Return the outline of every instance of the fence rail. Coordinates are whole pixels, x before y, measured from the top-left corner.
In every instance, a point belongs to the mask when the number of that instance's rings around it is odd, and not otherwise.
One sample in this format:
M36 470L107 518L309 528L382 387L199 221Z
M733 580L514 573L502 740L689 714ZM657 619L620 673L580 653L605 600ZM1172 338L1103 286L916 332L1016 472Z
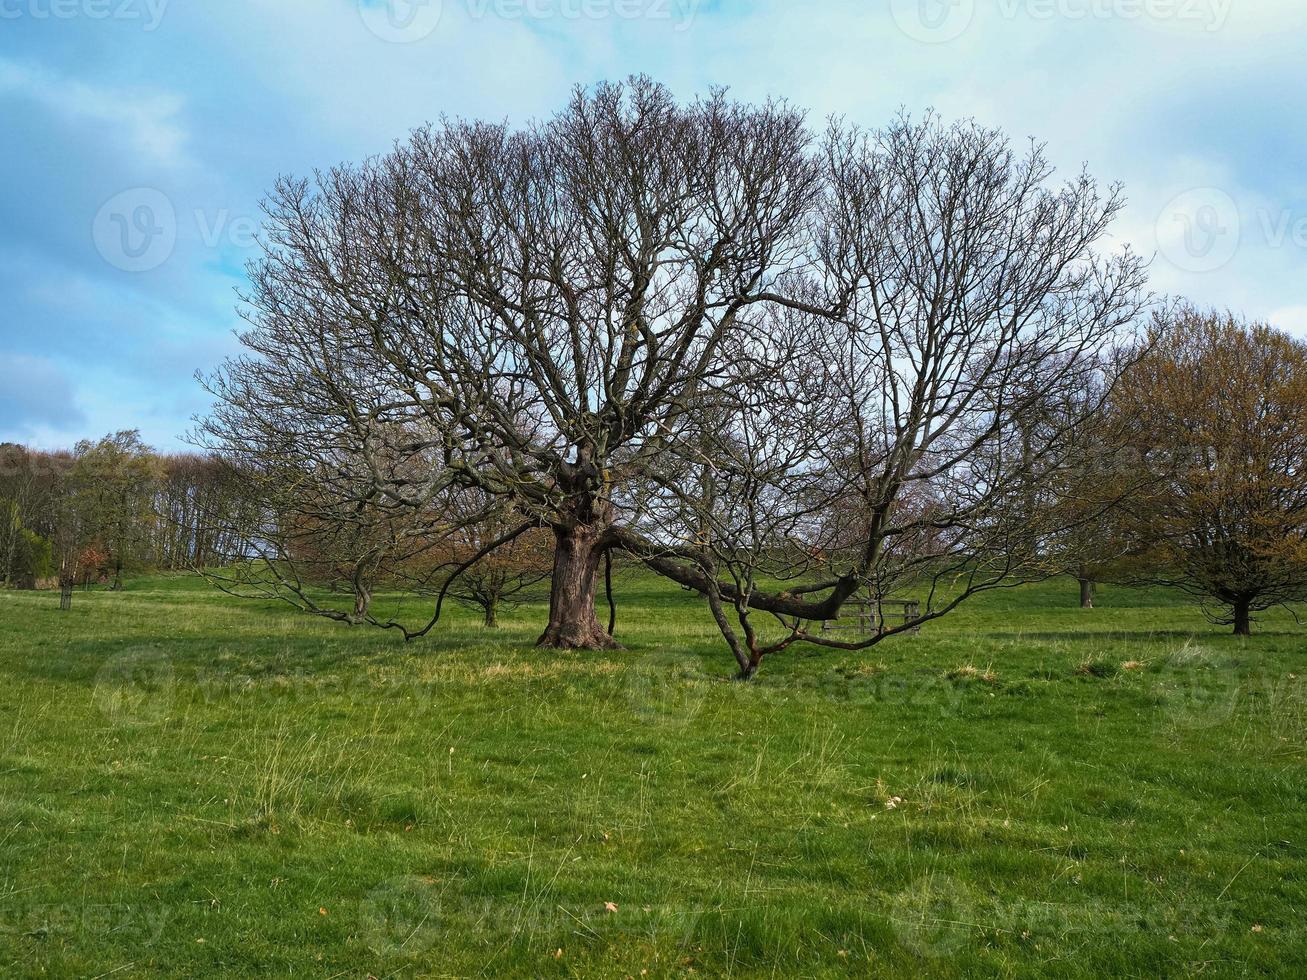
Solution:
M920 617L920 601L915 600L878 597L873 599L854 599L846 602L838 618L822 621L822 632L828 632L846 630L858 632L865 635L878 634L912 622ZM921 632L919 624L907 631L914 634Z

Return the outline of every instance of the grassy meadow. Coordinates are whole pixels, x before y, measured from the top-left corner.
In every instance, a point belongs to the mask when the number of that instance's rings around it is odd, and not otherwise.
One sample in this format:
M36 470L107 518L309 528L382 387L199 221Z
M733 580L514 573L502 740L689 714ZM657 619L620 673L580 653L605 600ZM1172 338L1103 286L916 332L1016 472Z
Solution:
M1058 581L984 596L924 630L857 655L802 649L775 657L752 684L732 681L733 664L698 598L644 576L619 581L619 653L564 653L531 649L545 616L539 604L508 613L496 632L458 608L423 642L332 624L265 602L238 602L191 578L133 579L124 593L79 592L65 615L55 594L0 593L0 972L5 976L598 977L723 976L1307 976L1307 630L1285 611L1266 614L1251 642L1232 638L1174 593L1103 588L1097 610L1080 611L1074 582Z

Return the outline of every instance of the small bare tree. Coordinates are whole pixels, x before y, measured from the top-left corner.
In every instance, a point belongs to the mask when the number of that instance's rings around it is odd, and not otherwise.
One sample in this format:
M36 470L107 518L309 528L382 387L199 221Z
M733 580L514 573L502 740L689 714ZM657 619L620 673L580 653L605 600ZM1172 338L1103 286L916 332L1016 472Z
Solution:
M246 460L242 466L244 506L224 511L223 520L202 530L212 539L226 541L233 550L217 567L199 569L213 583L234 595L277 599L317 615L354 625L382 623L372 615L373 592L381 581L394 580L397 570L430 551L456 525L435 507L411 501L405 507L379 497L366 474L366 466L354 455L337 449L322 453L285 454L276 459ZM344 581L353 600L348 608L340 608L330 595Z
M498 628L500 611L517 607L541 597L536 588L549 580L552 569L552 541L544 528L534 527L516 536L513 532L523 526L522 516L496 507L478 493L465 491L450 495L448 510L452 531L421 560L409 564L420 567L435 558L437 568L424 576L426 585L437 581L447 594L461 604L480 610L486 628Z

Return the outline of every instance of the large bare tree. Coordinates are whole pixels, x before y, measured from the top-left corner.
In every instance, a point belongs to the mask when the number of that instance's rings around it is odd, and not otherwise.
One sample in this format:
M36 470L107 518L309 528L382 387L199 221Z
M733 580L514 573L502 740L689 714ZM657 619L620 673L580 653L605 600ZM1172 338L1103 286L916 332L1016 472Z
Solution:
M217 402L199 435L214 450L255 463L272 457L306 467L347 465L359 497L387 508L426 508L452 487L472 487L554 534L550 614L541 645L602 648L614 642L595 617L594 596L604 555L617 548L728 609L774 613L794 638L813 639L801 624L832 616L857 589L884 572L899 539L932 537L945 543L930 571L962 570L972 579L961 595L1001 582L1020 565L1012 527L1018 488L1056 461L1076 417L1059 426L1023 426L1045 391L1102 382L1102 352L1139 312L1143 274L1134 256L1096 253L1121 199L1083 175L1056 189L1039 147L1018 154L1000 134L973 125L901 118L875 134L836 124L816 135L788 104L739 105L720 93L682 105L659 85L642 78L579 91L556 117L523 129L461 120L424 128L384 156L302 180L282 179L268 204L267 254L249 270L247 353L207 380ZM769 590L739 571L762 556L821 552L814 515L837 504L855 510L859 539L823 556L822 574L801 589ZM937 616L961 600L954 595L927 612Z

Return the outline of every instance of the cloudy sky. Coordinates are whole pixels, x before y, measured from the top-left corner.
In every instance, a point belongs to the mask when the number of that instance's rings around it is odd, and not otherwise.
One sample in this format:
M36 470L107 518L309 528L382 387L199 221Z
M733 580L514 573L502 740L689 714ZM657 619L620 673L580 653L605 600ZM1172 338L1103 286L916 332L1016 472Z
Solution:
M0 439L53 447L123 428L139 428L156 447L177 448L206 399L191 377L236 350L237 305L245 261L254 255L260 198L279 173L301 174L382 151L411 128L445 114L522 121L558 109L572 86L644 71L687 98L722 84L744 99L785 96L820 119L832 113L875 126L901 108L969 117L1042 142L1067 176L1085 164L1098 178L1124 182L1130 207L1113 234L1151 257L1154 289L1242 311L1307 337L1307 4L1293 0L415 0L0 0Z

